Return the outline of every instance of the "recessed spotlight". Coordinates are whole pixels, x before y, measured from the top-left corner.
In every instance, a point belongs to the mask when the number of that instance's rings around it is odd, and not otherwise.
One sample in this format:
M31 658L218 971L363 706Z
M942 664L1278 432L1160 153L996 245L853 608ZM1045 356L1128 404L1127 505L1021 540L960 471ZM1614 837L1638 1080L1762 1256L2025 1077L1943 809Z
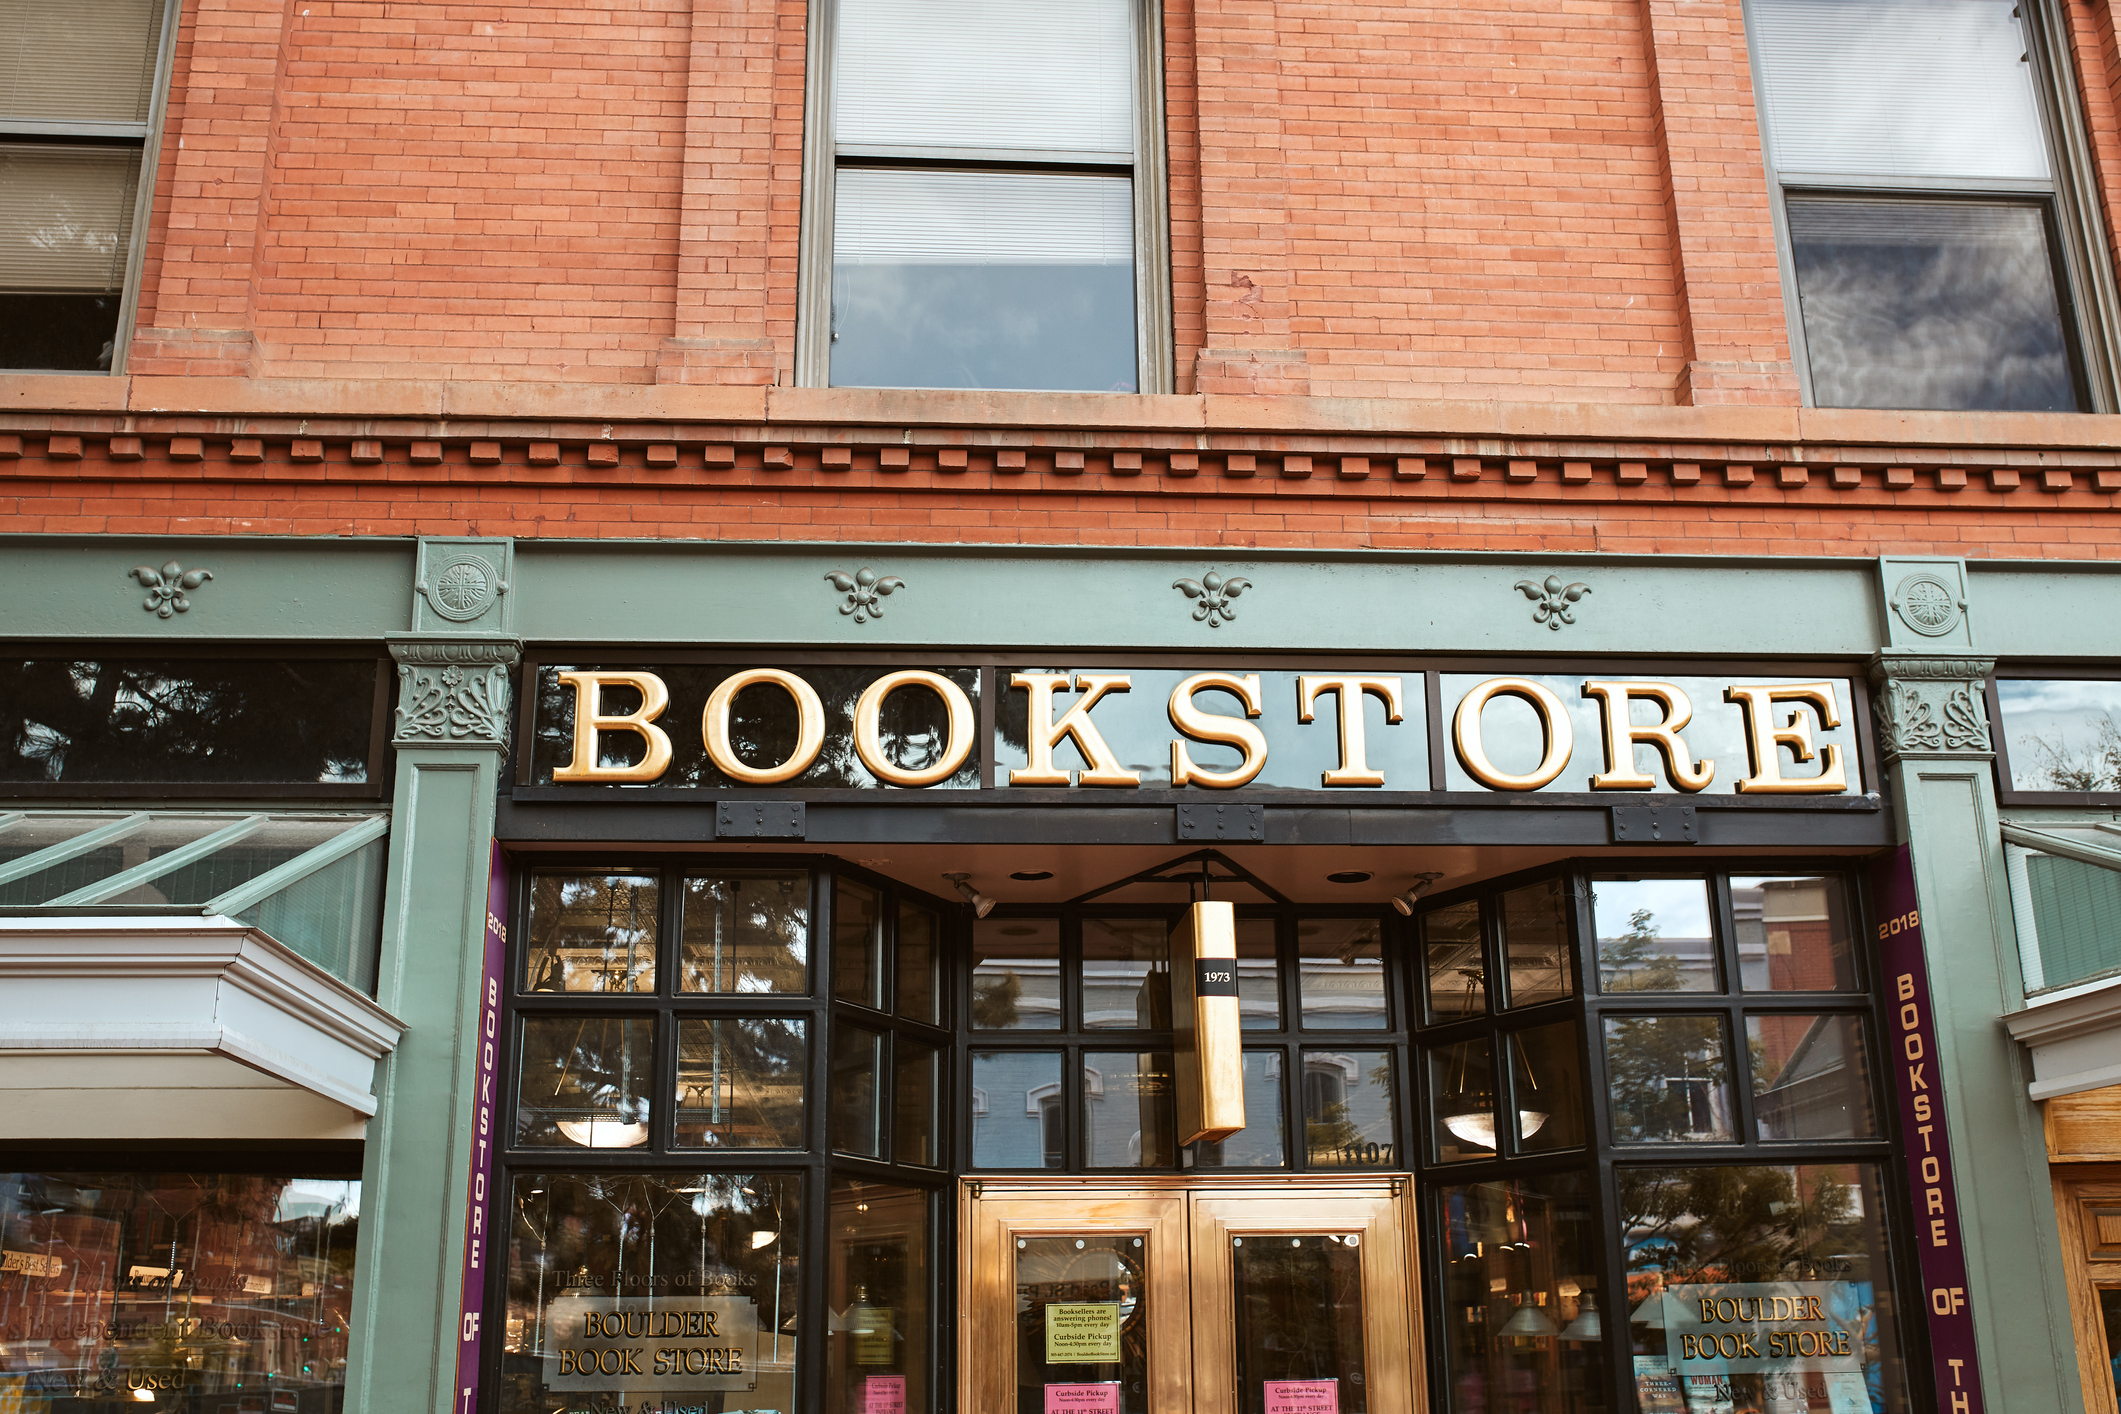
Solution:
M1027 870L1014 872L1009 876L1014 880L1028 882L1035 882L1047 880L1054 877L1053 871L1047 870Z
M1369 871L1350 870L1336 872L1328 875L1328 881L1337 884L1349 885L1369 882L1373 876Z

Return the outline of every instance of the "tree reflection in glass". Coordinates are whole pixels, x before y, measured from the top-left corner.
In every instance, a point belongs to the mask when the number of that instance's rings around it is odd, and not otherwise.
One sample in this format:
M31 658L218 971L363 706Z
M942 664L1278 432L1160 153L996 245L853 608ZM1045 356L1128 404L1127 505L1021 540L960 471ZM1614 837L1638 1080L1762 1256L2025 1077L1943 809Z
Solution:
M1713 992L1719 984L1707 880L1699 878L1601 878L1593 880L1593 911L1600 990L1604 992Z
M579 1146L587 1148L631 1148L647 1144L649 1112L648 1086L652 1075L652 1020L570 1016L526 1018L522 1021L517 1143L526 1146Z
M524 988L531 992L654 992L657 981L660 885L655 874L538 871L532 875Z
M805 1023L801 1019L749 1018L724 1020L680 1020L675 1143L682 1147L756 1148L804 1148Z
M1615 1143L1687 1142L1729 1142L1734 1132L1728 1045L1722 1017L1711 1015L1607 1015L1603 1021L1613 1137Z
M680 989L691 993L803 993L808 991L809 875L802 871L732 871L703 876L688 876L683 883Z

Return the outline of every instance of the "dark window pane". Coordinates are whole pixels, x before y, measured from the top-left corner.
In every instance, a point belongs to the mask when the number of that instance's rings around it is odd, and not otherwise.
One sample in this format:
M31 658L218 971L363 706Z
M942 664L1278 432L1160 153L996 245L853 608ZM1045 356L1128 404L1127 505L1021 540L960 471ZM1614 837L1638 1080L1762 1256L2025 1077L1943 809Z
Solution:
M1578 1023L1572 1020L1512 1033L1508 1039L1512 1082L1517 1115L1516 1149L1525 1153L1578 1148L1586 1142Z
M1570 896L1563 879L1555 878L1512 890L1500 896L1508 1004L1516 1008L1564 998L1574 994L1573 959L1569 929Z
M1092 1232L1079 1236L1032 1236L1016 1238L1014 1257L1018 1387L1015 1414L1054 1414L1060 1405L1048 1403L1047 1391L1055 1386L1106 1386L1086 1393L1109 1396L1102 1404L1083 1402L1082 1409L1145 1414L1152 1408L1147 1391L1150 1288L1143 1237ZM1158 1360L1174 1358L1160 1351Z
M0 1225L5 1245L0 1267L0 1405L13 1414L67 1414L79 1410L236 1410L252 1391L268 1389L300 1397L302 1409L331 1410L342 1402L354 1315L355 1251L362 1185L342 1178L231 1173L81 1172L0 1172Z
M1872 1138L1878 1133L1872 1106L1869 1061L1861 1018L1854 1015L1821 1015L1797 1013L1755 1013L1745 1017L1758 1137L1771 1140Z
M1302 919L1298 923L1302 1025L1307 1030L1386 1029L1388 1024L1380 925L1375 919Z
M1429 1052L1433 1114L1432 1147L1439 1163L1493 1157L1497 1150L1496 1127L1497 1099L1492 1044L1488 1037L1481 1036Z
M1604 1017L1604 1035L1614 1143L1729 1142L1734 1138L1734 1110L1724 1021L1716 1015L1613 1016Z
M1437 1197L1443 1220L1443 1360L1458 1411L1511 1409L1529 1414L1594 1414L1609 1407L1602 1325L1616 1305L1600 1288L1597 1274L1603 1235L1593 1183L1587 1176L1566 1173L1440 1189ZM1643 1412L1687 1409L1678 1402L1665 1406L1644 1402ZM1508 1402L1480 1398L1484 1392L1507 1391Z
M799 1177L748 1173L687 1173L679 1170L656 1173L518 1173L513 1177L505 1323L495 1329L501 1343L499 1407L503 1414L546 1414L554 1409L741 1408L754 1414L794 1414L793 1383L799 1355L807 1356L796 1317L801 1276L802 1183ZM694 1329L714 1329L715 1337L675 1335L656 1344L673 1355L659 1375L654 1361L642 1359L640 1373L582 1375L613 1342L583 1339L591 1313L641 1326L652 1312L659 1323L674 1315L701 1313ZM707 1351L737 1349L742 1373L714 1372Z
M1095 1168L1172 1167L1176 1165L1171 1052L1086 1052L1083 1056L1084 1165Z
M1134 1029L1167 1030L1171 1029L1167 922L1162 919L1092 919L1082 922L1082 1024L1085 1029Z
M127 274L140 164L140 149L128 146L0 143L0 277L11 293L0 306L0 368L108 372L112 366L118 305ZM152 72L152 55L135 55L133 73Z
M2101 1322L2104 1330L2106 1353L2115 1384L2116 1403L2121 1403L2121 1287L2103 1287L2098 1289Z
M1885 1203L1876 1165L1839 1162L1830 1164L1616 1169L1634 1377L1642 1409L1719 1407L1752 1410L1907 1409L1907 1401L1883 1214ZM1781 1333L1790 1353L1781 1360L1733 1358L1728 1362L1686 1353L1708 1335L1748 1339L1756 1350L1767 1346L1772 1333ZM1652 1400L1668 1392L1673 1404L1660 1406Z
M797 1019L680 1020L677 1090L676 1142L679 1147L800 1149L807 1147L804 1120L806 1054L804 1021Z
M1240 919L1235 924L1235 937L1240 1005L1240 1027L1246 1030L1280 1030L1282 1023L1275 921L1271 919Z
M832 1147L840 1152L883 1158L880 1082L882 1036L877 1032L836 1021L832 1030L829 1122Z
M85 783L351 784L367 781L377 666L373 660L14 660L0 676L0 781ZM146 600L161 601L135 581ZM160 582L162 568L144 567Z
M734 871L684 879L679 989L687 993L808 993L810 878L804 871Z
M2042 206L1994 202L1794 197L1787 201L1790 236L1815 400L1820 406L1916 409L2082 410Z
M650 993L656 991L660 887L657 875L628 873L570 873L539 871L532 875L524 989L530 992Z
M1299 1400L1318 1400L1316 1407L1342 1414L1368 1414L1364 1353L1365 1319L1359 1235L1310 1233L1298 1235L1247 1234L1231 1238L1232 1292L1239 1407L1243 1414L1282 1414Z
M1712 992L1720 989L1707 881L1700 878L1600 878L1592 881L1593 912L1600 991L1608 993L1637 992Z
M1305 1050L1302 1054L1302 1095L1307 1163L1312 1168L1401 1167L1397 1146L1391 1052L1379 1050L1347 1051Z
M875 1008L881 1006L882 980L882 920L880 895L875 890L849 879L836 877L834 886L833 933L833 992L835 997Z
M902 1164L939 1165L937 1100L939 1059L937 1049L900 1035L895 1042L894 1141L897 1161Z
M653 1077L652 1020L570 1016L525 1018L521 1024L516 1142L519 1146L577 1146L585 1148L635 1148L649 1143L649 1086Z
M1842 880L1835 876L1802 877L1734 877L1730 881L1742 986L1746 991L1851 991L1856 988L1852 930Z
M1057 1051L974 1051L971 1055L971 1093L969 1097L972 1163L975 1168L1061 1168L1065 1161L1066 1116L1062 1096L1062 1054Z
M932 1393L929 1387L929 1353L934 1319L929 1304L929 1194L923 1190L841 1179L831 1189L827 1399L828 1414L865 1414L884 1409L930 1414Z
M1424 914L1421 921L1428 1016L1431 1021L1454 1020L1486 1011L1486 988L1479 901L1470 900Z
M1221 1141L1202 1141L1190 1147L1189 1164L1194 1167L1285 1167L1283 1075L1285 1052L1278 1048L1247 1049L1242 1052L1242 1080L1245 1105L1246 1127Z
M971 1020L974 1030L1059 1030L1062 1025L1059 978L1059 920L1050 918L988 918L974 924Z
M1091 175L842 169L836 180L831 372L832 385L1107 391L1137 390L1131 179Z
M939 971L941 963L940 918L931 910L903 902L898 907L896 955L896 1007L898 1015L933 1024L940 1022L940 998Z

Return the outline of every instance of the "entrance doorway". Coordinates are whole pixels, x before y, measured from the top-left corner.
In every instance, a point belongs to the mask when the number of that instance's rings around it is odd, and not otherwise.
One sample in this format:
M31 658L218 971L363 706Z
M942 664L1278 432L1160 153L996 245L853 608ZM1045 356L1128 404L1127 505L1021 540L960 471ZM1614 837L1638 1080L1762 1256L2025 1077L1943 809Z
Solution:
M967 1182L960 1186L960 1408L1014 1414L1396 1414L1425 1408L1417 1371L1418 1325L1410 1186L1391 1177L1311 1179L1289 1184L1185 1180L1109 1183L1048 1179Z

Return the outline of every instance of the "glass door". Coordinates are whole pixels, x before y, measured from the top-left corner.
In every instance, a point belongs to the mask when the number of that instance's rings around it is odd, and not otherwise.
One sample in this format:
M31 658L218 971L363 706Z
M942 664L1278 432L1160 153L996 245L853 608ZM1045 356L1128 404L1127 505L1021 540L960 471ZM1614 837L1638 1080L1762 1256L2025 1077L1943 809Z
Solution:
M1423 1408L1415 1373L1418 1314L1406 1197L1389 1178L1276 1185L1243 1182L1113 1186L1039 1180L964 1185L960 1341L963 1408L1031 1414L1384 1414Z

